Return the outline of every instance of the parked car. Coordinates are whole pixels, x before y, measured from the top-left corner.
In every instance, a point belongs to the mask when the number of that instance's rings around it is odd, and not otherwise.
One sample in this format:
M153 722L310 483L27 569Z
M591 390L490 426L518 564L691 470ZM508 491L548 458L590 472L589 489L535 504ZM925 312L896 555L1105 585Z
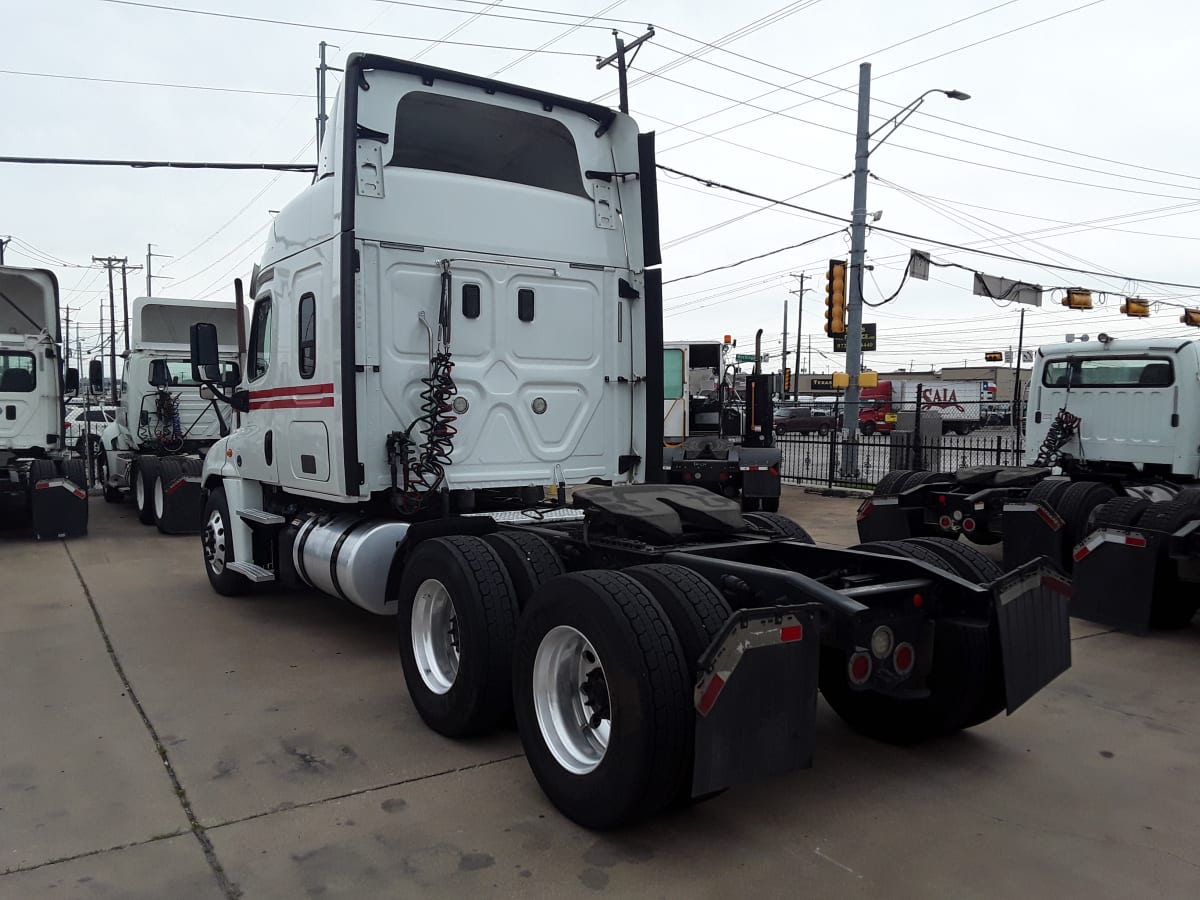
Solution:
M777 434L785 434L789 433L826 435L835 429L836 423L831 409L824 407L798 406L777 410L774 419L774 429Z
M64 434L66 446L73 448L80 457L86 456L85 434L92 445L92 454L97 457L102 457L101 434L106 424L115 420L116 410L111 407L90 407L72 404L67 406L66 417L64 424Z

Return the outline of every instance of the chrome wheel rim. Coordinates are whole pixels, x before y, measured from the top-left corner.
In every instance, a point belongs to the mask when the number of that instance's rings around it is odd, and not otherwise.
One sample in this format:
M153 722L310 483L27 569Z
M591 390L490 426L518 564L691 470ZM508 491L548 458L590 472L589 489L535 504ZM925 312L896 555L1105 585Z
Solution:
M611 734L611 713L607 682L602 664L592 645L583 634L573 627L561 625L553 628L543 637L535 657L533 671L533 696L536 715L544 743L559 764L572 774L585 775L597 768L605 757Z
M213 510L210 514L205 525L203 542L206 564L214 574L218 575L222 574L225 568L226 550L226 532L223 518L219 510Z
M411 620L411 639L417 668L426 687L435 694L442 695L450 691L456 680L460 662L459 631L456 611L450 594L442 582L435 579L427 579L418 586L414 597Z
M154 492L154 511L156 520L160 520L163 516L165 502L162 479L160 477L155 479Z

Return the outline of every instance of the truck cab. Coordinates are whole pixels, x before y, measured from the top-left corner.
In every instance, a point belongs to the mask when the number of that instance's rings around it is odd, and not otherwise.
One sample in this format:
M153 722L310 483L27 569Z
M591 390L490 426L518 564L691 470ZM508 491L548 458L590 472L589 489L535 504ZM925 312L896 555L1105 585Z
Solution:
M0 267L0 465L6 459L40 457L61 449L65 408L60 355L58 349L58 286L54 274L46 270Z

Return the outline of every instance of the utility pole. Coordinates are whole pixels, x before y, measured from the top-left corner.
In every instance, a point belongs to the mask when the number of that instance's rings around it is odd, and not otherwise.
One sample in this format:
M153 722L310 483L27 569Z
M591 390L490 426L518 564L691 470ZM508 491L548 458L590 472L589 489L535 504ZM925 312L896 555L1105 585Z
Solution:
M806 290L804 286L806 274L802 272L797 276L800 280L800 290L791 291L798 299L798 312L795 347L796 345L794 373L801 372L802 334L803 297ZM793 399L799 399L798 382L794 380ZM808 370L811 376L811 361Z
M1022 465L1021 446L1022 440L1020 403L1021 399L1021 378L1024 322L1026 309L1022 307L1020 311L1020 321L1012 406L1011 411L1011 419L1016 435L1016 465Z
M111 402L114 407L118 405L117 390L116 361L115 296L114 292L113 271L118 264L124 266L127 262L127 258L103 257L93 257L93 263L101 264L106 268L108 277L110 342L109 351L111 391ZM103 320L101 326L101 338L103 341Z
M781 361L781 377L780 394L782 399L786 399L787 392L788 340L788 334L787 330L788 322L788 299L784 297L783 322L782 346Z
M629 113L628 88L628 68L633 62L641 45L646 41L654 37L655 33L653 26L648 26L648 31L628 44L620 37L618 31L613 30L616 48L616 52L603 59L597 57L596 69L601 69L615 62L617 63L619 82L619 108L622 113ZM626 54L631 51L632 55L626 58Z
M123 306L124 342L124 352L127 357L130 347L128 290L127 285L127 271L137 271L142 268L139 266L128 267L127 260L123 258L121 261L121 271Z
M0 239L0 265L4 265L4 253L6 247L11 240L11 236L5 236Z
M327 48L341 49L322 40L319 44L319 65L316 69L317 77L317 109L316 124L317 146L317 162L319 167L321 160L321 152L328 119L326 111L326 74L330 71L341 72L341 68L329 66L326 61L326 52Z
M146 297L154 296L152 285L152 279L157 278L164 279L170 276L157 276L152 274L152 258L174 258L165 254L152 253L153 244L149 243L146 246L146 261L145 265L146 281Z
M71 309L68 305L65 309L65 333L63 343L65 362L65 368L70 368L70 317Z
M856 426L859 418L859 401L860 393L858 380L862 367L862 286L865 255L866 217L869 144L871 134L870 121L871 64L864 61L860 66L857 133L855 158L850 258L849 262L846 339L846 361L849 383L844 396L844 422L851 426ZM842 469L847 474L857 471L857 446L852 440L843 443Z

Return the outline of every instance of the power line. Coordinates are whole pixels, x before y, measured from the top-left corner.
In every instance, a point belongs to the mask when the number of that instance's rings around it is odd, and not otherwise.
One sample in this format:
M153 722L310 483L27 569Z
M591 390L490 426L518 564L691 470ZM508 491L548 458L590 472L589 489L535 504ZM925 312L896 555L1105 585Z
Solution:
M231 93L294 98L312 99L315 95L304 93L192 84L138 80L44 72L34 72L4 69L0 69L0 74L27 77L56 79L121 85L165 88L209 92Z
M309 29L321 31L363 35L424 43L437 40L433 38L415 36L394 33L374 32L365 30L310 23L205 10L184 8L141 2L137 0L98 0L103 3L199 16ZM442 43L453 46L526 52L527 48L470 42L443 40ZM553 55L592 58L595 54L577 52L548 50L543 52Z
M553 15L584 20L597 19L600 15L589 15L549 9L518 6L506 4L504 8L513 11L537 13L543 15ZM603 21L636 26L640 27L645 24L643 20L639 20L604 17ZM482 6L489 7L493 5L489 0L450 0L448 1L471 6ZM398 0L373 0L376 2L398 5L415 6L420 4L402 2ZM429 7L450 11L454 11L444 7ZM488 15L499 16L494 13L485 13ZM532 21L544 21L535 19Z
M626 0L615 0L590 17L569 27L532 50L525 53L521 56L490 73L489 77L493 78L518 65L573 33L576 29L584 27L601 27L587 24L597 19L618 6L623 4ZM382 2L394 2L394 0L382 0Z
M316 166L311 164L178 161L71 158L12 156L0 156L0 163L7 163L37 165L63 165L142 168L206 169L227 170L258 170L306 173L311 174L316 171ZM102 0L102 2L117 2L117 0Z
M549 19L542 17L512 15L506 11L535 11L517 7L505 6L505 13L491 11L503 0L495 0L491 2L472 4L486 8L475 12L431 4L412 2L408 0L373 0L388 5L439 11L473 17L464 25L477 18L484 17L543 24L566 25L576 28L584 27L607 31L609 26L585 24L588 19L598 19L601 14L589 17L576 16L586 20L577 24L566 21ZM548 10L535 10L545 15L577 15ZM618 5L625 0L620 0L604 10L605 11ZM627 20L607 20L623 22Z
M1102 277L1114 277L1112 274L1058 264L1040 263L1019 257L966 246L943 240L872 225L873 231L970 253L1030 265L1039 265L1063 271ZM657 168L698 182L708 186L755 198L769 203L792 208L828 219L847 224L851 221L842 216L801 206L744 189L735 187L659 164ZM1200 285L1122 275L1124 280L1145 284L1179 287L1200 290Z

